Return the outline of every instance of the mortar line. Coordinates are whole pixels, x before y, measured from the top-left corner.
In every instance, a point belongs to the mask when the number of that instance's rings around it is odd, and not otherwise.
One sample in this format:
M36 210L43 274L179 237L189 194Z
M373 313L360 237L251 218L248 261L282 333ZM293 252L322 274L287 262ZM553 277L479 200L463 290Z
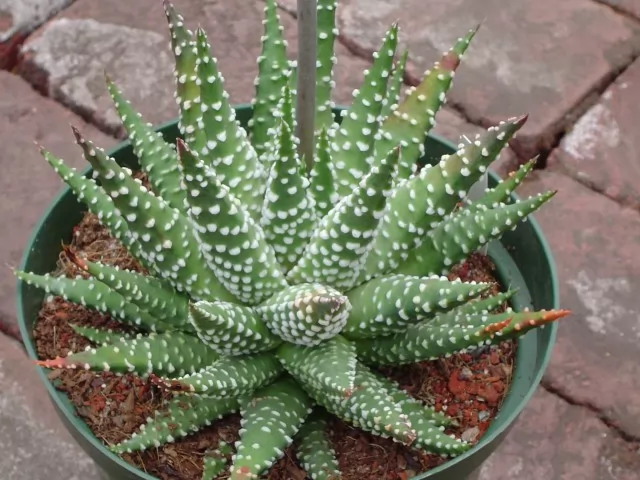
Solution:
M553 167L553 172L568 178L583 187L598 195L602 196L622 208L630 210L636 214L640 214L640 206L634 205L621 199L615 197L608 194L601 188L589 181L576 175L571 171L560 161L557 161Z
M83 112L83 110L74 108L55 96L49 95L44 89L38 88L31 82L18 73L16 72L6 72L18 78L25 83L36 93L42 97L54 102L86 123L95 128L102 133L120 142L124 141L127 139L118 136L114 131L115 130L106 127L99 122L96 122L88 112Z
M640 437L629 433L624 430L613 420L606 415L597 407L590 402L586 401L579 401L573 398L559 388L554 386L543 378L543 379L540 385L549 393L559 398L569 405L585 408L596 416L600 422L604 424L609 429L616 433L621 439L628 443L636 443L640 442Z
M632 21L636 23L640 23L640 19L633 14L615 5L607 3L602 0L592 0L597 4L608 8L615 13Z
M0 319L0 334L10 338L18 342L24 348L22 340L18 327L14 324L3 319Z

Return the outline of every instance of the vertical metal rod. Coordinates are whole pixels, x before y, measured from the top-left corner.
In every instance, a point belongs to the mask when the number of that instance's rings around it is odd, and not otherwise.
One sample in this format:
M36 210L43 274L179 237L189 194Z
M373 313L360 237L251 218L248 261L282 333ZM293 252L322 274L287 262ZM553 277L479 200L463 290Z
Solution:
M299 153L304 156L308 170L313 165L314 157L314 137L316 60L317 38L317 0L297 0L298 37L297 82L297 93L296 112L297 125L296 134L300 141L299 146Z

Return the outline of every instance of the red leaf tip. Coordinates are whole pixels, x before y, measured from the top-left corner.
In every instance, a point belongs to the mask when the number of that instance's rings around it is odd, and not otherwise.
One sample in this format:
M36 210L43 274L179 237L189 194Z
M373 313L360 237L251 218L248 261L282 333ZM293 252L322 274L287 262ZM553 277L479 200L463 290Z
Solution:
M76 139L76 141L78 144L82 144L84 143L84 139L81 134L78 128L73 125L70 125L70 127Z
M35 361L36 365L46 368L57 368L70 367L73 365L69 365L66 361L66 358L62 357L56 357L55 359L51 359L40 361Z
M513 318L509 318L505 320L500 322L496 322L488 325L483 328L483 332L486 333L493 334L499 332L505 328L511 323L512 319Z
M514 118L513 122L513 126L514 125L519 127L525 124L528 119L529 115L530 114L526 113L524 114Z

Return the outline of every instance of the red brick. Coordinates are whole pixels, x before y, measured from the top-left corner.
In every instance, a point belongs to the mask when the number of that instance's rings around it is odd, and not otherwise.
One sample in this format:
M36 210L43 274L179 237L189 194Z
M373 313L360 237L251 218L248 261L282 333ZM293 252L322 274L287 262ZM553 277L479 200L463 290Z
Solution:
M592 92L611 79L617 70L628 63L640 50L639 25L602 5L584 0L520 2L496 0L434 0L426 7L422 0L399 0L392 2L361 0L343 0L339 9L340 33L362 52L377 49L385 30L394 21L398 20L401 30L401 47L408 48L414 72L420 73L431 66L454 41L477 23L482 21L482 26L457 73L453 88L449 96L451 103L462 110L475 123L489 125L518 114L529 113L531 117L513 145L522 159L532 158L538 151L550 149L571 118L568 114Z
M525 196L548 190L558 190L558 194L535 215L551 247L559 275L561 307L572 310L572 315L560 321L557 342L545 379L547 384L580 404L592 406L629 434L640 438L640 306L637 295L640 288L640 214L632 209L622 207L608 198L589 189L569 177L551 169L534 173L532 180L525 182L518 191Z
M640 61L635 61L605 92L597 104L587 111L566 135L550 159L550 164L559 163L573 177L589 186L622 203L640 209L640 166L638 162L638 152L640 152L640 139L637 134L637 128L640 121L640 112L637 107L637 99L640 95Z
M88 480L99 480L100 478L93 462L80 448L66 430L55 412L44 386L38 376L36 366L24 353L18 344L7 337L0 335L0 383L2 387L0 394L0 447L3 453L0 457L0 470L3 478L14 480L46 479L51 480L64 480L72 478L80 478Z
M477 480L510 480L514 478L521 480L558 480L562 479L601 480L607 479L626 480L636 479L640 466L640 458L631 445L625 443L614 434L591 412L585 408L571 405L540 388L523 412L504 442L479 470Z
M0 224L4 225L0 253L0 264L4 270L0 278L0 315L6 321L15 322L15 278L8 268L17 267L27 240L35 223L54 196L64 185L40 154L34 142L37 142L75 167L84 168L87 164L82 158L80 149L76 145L69 125L74 124L99 145L105 147L113 146L115 140L104 135L55 102L40 95L19 77L0 70L0 125L0 142L3 146L2 157L2 174L0 178Z

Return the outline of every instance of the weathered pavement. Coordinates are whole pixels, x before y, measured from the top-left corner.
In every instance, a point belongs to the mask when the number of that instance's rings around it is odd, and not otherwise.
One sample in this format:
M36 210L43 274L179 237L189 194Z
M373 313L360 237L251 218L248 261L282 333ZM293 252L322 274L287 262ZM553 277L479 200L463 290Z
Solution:
M402 46L409 49L411 69L405 81L411 85L450 43L480 19L485 22L458 71L447 109L438 114L436 132L453 141L507 117L529 111L530 121L499 163L499 173L540 152L547 165L522 186L523 196L551 188L560 190L552 203L536 215L555 255L561 287L561 304L575 313L561 323L557 346L542 386L503 445L482 468L479 479L540 479L629 480L638 478L640 427L640 301L635 293L640 287L640 196L638 192L640 139L636 132L640 119L640 59L640 0L586 0L509 2L460 0L432 1L427 12L420 0L341 0L335 103L347 103L386 27L394 20L400 20ZM105 68L149 122L158 123L175 117L171 64L164 14L159 1L32 0L21 2L0 1L0 69L0 106L0 140L4 147L0 162L0 222L7 227L0 243L0 265L15 267L33 225L61 184L39 155L34 139L76 167L84 165L67 126L73 122L101 146L110 147L122 133L104 88L103 72ZM31 364L12 339L0 334L0 446L3 450L0 472L12 479L41 479L96 478L95 471L58 422ZM248 101L252 95L261 30L262 1L230 2L195 0L175 0L189 22L201 24L208 33L234 104ZM15 327L14 278L7 269L0 276L0 326ZM292 57L295 53L297 23L285 10L281 14ZM295 0L280 0L290 10Z
M0 384L3 388L0 392L0 448L4 454L0 456L0 470L3 478L17 480L49 479L54 480L100 480L93 463L85 454L61 425L43 385L39 380L33 364L25 355L20 345L9 337L0 335Z

